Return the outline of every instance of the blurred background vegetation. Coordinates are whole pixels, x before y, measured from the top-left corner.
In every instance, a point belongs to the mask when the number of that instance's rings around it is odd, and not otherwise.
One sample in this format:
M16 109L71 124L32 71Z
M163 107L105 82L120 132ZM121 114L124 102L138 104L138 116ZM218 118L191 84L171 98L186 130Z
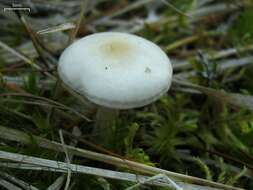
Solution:
M23 7L30 7L32 11L2 11L7 7L11 7L13 2L9 0L0 0L0 29L0 150L64 162L66 154L43 146L35 137L62 143L60 130L65 144L138 162L176 172L246 189L253 189L253 60L253 0L177 0L173 1L153 0L93 0L87 1L47 0L29 0L19 1ZM62 51L74 40L90 34L104 31L118 31L136 34L152 41L160 46L170 58L174 69L174 80L171 88L167 94L151 105L138 109L122 111L112 127L106 144L99 144L93 131L96 106L88 102L64 87L58 79L57 72L57 61ZM51 171L22 170L18 165L11 167L3 165L11 161L0 159L0 180L15 184L16 188L27 189L10 178L14 177L39 189L66 189L66 175ZM125 189L134 183L81 174L72 173L68 189ZM70 161L76 164L113 170L129 172L133 170L73 155ZM8 189L1 182L0 189ZM163 189L160 187L146 187L152 189ZM63 180L55 183L61 176ZM23 136L16 132L22 132Z

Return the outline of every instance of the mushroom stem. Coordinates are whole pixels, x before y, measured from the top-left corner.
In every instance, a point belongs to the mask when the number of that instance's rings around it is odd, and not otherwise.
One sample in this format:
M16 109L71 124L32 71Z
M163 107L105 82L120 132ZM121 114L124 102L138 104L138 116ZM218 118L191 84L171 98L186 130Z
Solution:
M95 125L93 133L96 136L99 143L104 143L106 144L108 137L111 133L112 127L115 122L117 117L119 113L119 110L115 109L108 108L100 106L99 106L96 114L96 118Z

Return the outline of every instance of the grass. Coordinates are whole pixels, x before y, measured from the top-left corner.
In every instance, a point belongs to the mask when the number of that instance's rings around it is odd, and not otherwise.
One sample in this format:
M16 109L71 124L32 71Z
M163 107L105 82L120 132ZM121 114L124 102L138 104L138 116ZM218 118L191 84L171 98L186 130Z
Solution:
M0 20L3 26L0 30L0 157L0 189L77 189L126 189L131 187L137 189L151 188L156 189L175 189L170 179L184 189L253 189L253 151L252 147L253 129L253 83L252 78L253 70L252 43L253 39L252 20L253 2L249 0L236 3L232 1L201 1L195 0L187 1L170 1L162 2L119 0L83 2L79 1L57 1L51 0L46 2L34 1L29 5L24 2L25 6L31 6L33 11L29 14L23 13L1 12ZM75 39L100 31L120 31L134 33L155 42L167 53L173 63L174 73L172 86L166 95L151 105L136 109L121 111L119 116L110 129L110 134L107 138L107 144L99 144L96 137L101 135L93 132L97 107L63 85L57 75L57 61L62 51ZM169 179L161 178L152 180L156 174L165 174ZM3 0L0 4L1 7L11 6ZM157 15L151 20L147 20L154 11Z

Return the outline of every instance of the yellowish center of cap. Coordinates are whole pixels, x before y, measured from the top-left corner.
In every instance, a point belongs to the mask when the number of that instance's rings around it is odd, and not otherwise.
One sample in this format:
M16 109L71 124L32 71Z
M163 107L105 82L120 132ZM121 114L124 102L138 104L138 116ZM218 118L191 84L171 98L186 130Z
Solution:
M118 58L128 56L131 50L130 44L124 40L112 40L103 44L101 47L102 52L106 55L105 56L113 58Z

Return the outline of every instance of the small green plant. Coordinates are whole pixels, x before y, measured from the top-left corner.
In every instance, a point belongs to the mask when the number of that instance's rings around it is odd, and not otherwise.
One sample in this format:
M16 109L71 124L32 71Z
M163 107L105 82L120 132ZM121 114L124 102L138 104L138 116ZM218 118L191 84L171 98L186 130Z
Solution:
M161 100L158 108L159 112L157 113L138 113L139 117L143 119L150 124L145 127L144 144L149 147L149 151L155 154L158 154L161 158L161 162L165 163L172 159L179 160L177 153L177 148L184 145L191 144L195 144L198 140L193 136L191 136L191 132L195 131L197 128L197 112L190 110L181 110L180 104L184 104L183 96L177 95L175 100L168 96L163 97Z
M213 175L210 169L201 159L197 158L195 158L196 163L197 163L200 168L205 174L205 178L208 180L214 181L213 180Z
M253 10L252 8L248 8L243 11L230 29L229 32L230 35L229 36L232 41L237 44L249 44L253 42L253 27L252 23L253 15Z

